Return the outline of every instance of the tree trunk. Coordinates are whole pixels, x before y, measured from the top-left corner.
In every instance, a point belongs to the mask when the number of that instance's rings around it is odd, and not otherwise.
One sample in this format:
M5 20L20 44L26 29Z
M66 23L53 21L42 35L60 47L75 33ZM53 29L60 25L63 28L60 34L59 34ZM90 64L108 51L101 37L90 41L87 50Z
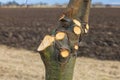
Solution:
M43 40L39 47L38 48L38 52L39 50L42 59L44 63L46 72L46 79L44 80L72 80L73 76L73 73L76 59L78 51L79 45L78 45L81 38L84 34L85 33L87 33L88 27L88 20L90 4L90 0L70 0L70 1L66 10L62 15L59 20L59 24L58 28L53 31L52 35L46 35Z

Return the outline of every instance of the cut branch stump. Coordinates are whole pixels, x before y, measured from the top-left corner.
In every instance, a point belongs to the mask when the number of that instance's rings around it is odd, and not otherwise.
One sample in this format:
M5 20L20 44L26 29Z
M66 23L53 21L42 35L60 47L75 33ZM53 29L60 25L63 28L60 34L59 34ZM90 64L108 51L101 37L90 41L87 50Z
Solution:
M72 80L73 76L73 74L76 58L78 53L79 45L78 45L81 40L83 35L88 32L89 28L88 23L88 19L90 7L90 4L91 0L70 0L70 1L66 10L62 15L59 20L59 26L54 30L55 32L51 35L46 35L43 40L39 47L38 46L38 50L44 63L46 72L46 80Z

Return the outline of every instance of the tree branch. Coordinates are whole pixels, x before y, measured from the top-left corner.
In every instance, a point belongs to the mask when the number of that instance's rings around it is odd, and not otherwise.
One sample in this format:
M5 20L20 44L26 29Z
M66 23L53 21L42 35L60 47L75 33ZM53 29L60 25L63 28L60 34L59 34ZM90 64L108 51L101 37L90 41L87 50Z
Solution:
M65 13L66 16L70 18L73 18L78 19L78 18L83 22L89 23L88 22L89 15L90 7L91 0L70 0L69 5L68 3L67 9Z

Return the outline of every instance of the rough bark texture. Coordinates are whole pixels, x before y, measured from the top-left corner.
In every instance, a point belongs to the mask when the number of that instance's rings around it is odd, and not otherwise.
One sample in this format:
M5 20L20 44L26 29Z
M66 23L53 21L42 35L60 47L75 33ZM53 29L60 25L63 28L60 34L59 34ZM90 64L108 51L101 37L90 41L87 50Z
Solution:
M70 1L67 8L66 9L65 14L64 12L59 20L60 23L57 29L54 30L51 36L52 37L54 37L54 41L46 40L44 39L43 43L41 43L40 48L43 46L46 48L44 49L39 49L38 47L38 50L40 53L42 59L45 65L46 75L46 80L72 80L74 68L75 62L77 55L78 46L79 42L81 39L81 37L85 32L86 27L85 27L88 21L89 10L90 6L90 0L70 0ZM66 53L66 51L68 55L66 56L64 56ZM47 45L47 43L51 44L52 45ZM62 51L65 51L63 54ZM58 34L61 33L63 34Z
M79 19L83 22L88 22L89 16L88 18L89 14L90 8L89 10L90 6L91 2L90 4L91 0L70 0L69 4L68 5L67 10L68 12L67 13L68 17L73 18Z

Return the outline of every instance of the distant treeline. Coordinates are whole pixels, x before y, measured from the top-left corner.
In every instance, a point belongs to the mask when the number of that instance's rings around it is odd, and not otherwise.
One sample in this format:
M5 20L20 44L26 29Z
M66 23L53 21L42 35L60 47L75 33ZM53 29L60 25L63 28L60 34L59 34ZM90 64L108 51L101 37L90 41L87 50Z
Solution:
M14 0L12 1L8 1L10 2L4 3L0 2L0 6L5 7L3 6L8 7L13 7L11 6L15 7L28 6L28 7L35 6L39 7L42 6L48 6L49 4L42 2L41 2L34 4L27 4L27 2L26 2L22 4L19 3ZM94 3L93 2L92 7L120 7L120 4L116 5L106 4L100 3L102 2L96 2L98 3ZM66 7L67 5L67 3L62 4L56 3L51 6L62 7Z
M49 5L49 4L44 2L40 2L32 4L33 3L29 4L26 4L30 2L26 2L21 4L17 2L14 0L12 1L8 1L10 2L4 3L0 2L0 6L4 6L2 5L6 6L13 5L19 6L24 5ZM59 5L57 6L63 5L67 5L67 3L59 4L60 3L56 3L52 5Z
M34 4L27 4L26 2L22 4L19 3L14 0L12 1L8 1L10 2L4 3L0 2L0 6L9 6L13 5L16 6L14 5L18 6L31 5L49 5L47 3L41 2Z

